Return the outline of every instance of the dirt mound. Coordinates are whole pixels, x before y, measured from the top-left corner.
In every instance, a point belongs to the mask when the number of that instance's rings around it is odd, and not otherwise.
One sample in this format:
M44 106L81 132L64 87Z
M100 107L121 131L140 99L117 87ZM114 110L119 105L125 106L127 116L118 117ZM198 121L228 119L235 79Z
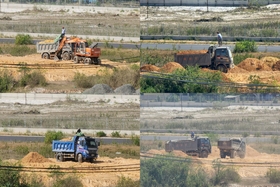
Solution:
M279 59L275 57L264 57L260 59L262 61L271 68L272 68L274 64L278 61L279 61Z
M280 71L280 61L278 61L273 65L272 70L275 71Z
M154 65L146 64L144 65L140 68L140 71L159 71L160 69L160 68Z
M47 162L51 162L50 160L44 157L38 153L36 152L32 152L28 153L22 160L21 159L22 163L40 163Z
M176 150L175 150L171 152L174 156L179 157L188 157L188 155L182 151Z
M111 87L106 84L97 84L95 85L91 88L84 91L83 94L103 94L114 93L114 91Z
M257 157L261 155L262 154L258 152L258 151L247 145L246 148L246 157Z
M177 69L184 69L184 67L178 63L176 62L169 62L163 66L160 70L162 71L160 72L171 73Z
M228 70L228 73L248 73L248 71L237 66L235 66L235 67Z
M162 155L166 154L165 150L161 150L151 149L146 153L151 154Z
M244 69L248 71L271 71L271 68L262 61L258 60L260 59L252 58L248 58L244 60L239 64L237 65L238 67Z
M184 51L180 51L176 54L203 54L207 53L208 50L188 50Z
M114 92L118 94L129 95L135 94L135 88L130 84L126 84L124 85L119 87L114 90Z

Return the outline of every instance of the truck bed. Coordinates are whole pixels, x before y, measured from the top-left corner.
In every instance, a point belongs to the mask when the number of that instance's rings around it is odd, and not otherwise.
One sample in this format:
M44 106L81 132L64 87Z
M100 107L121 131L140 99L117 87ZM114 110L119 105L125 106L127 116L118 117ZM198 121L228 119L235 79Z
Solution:
M37 53L39 53L50 52L48 53L54 52L58 49L59 45L59 42L51 43L45 42L45 43L43 42L39 42L41 43L37 43L36 47L37 49Z
M197 142L192 140L171 140L170 143L165 145L165 150L168 152L174 150L180 150L184 152L191 151L196 151L198 149L197 146Z
M75 152L75 142L73 141L53 141L52 146L52 151L55 152Z
M211 65L211 58L209 53L204 53L206 54L174 54L174 61L180 64L184 67L189 66L195 66L197 65L201 67L207 67Z

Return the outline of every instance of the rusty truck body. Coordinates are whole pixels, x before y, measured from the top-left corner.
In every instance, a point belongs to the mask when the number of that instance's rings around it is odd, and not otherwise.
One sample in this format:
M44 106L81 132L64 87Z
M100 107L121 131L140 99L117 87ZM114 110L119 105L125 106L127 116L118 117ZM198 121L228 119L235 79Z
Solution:
M189 155L193 155L197 156L201 158L207 158L208 156L211 152L211 144L209 138L205 137L200 137L196 136L195 138L189 138L185 140L170 140L165 143L165 150L166 152L170 152L174 150L179 150L184 152Z
M244 158L246 154L246 143L240 138L220 138L217 144L220 151L220 157L222 158L226 158L226 156L229 156L230 158L234 158L237 156L241 157L239 158Z
M202 68L207 68L215 70L219 70L226 73L229 69L234 67L233 56L229 47L220 47L210 46L207 52L203 54L193 54L175 53L174 56L174 61L180 64L184 67L189 66L198 66Z

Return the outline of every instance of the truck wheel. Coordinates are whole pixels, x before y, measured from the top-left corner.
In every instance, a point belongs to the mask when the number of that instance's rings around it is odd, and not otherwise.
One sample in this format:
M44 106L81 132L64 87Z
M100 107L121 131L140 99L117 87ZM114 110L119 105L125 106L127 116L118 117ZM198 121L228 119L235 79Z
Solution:
M227 73L227 68L223 65L218 65L217 70L221 71L222 72Z
M201 154L201 156L199 157L203 158L207 158L208 156L208 152L206 151L202 151Z
M50 55L47 53L43 53L42 56L43 59L50 59Z
M222 152L220 152L220 156L221 158L225 158L227 156Z
M230 158L235 158L236 154L236 151L234 150L232 150L230 156Z
M76 63L79 63L79 59L78 56L74 56L73 60L75 64Z
M68 52L64 52L62 56L62 59L66 61L69 60L71 59L69 58L71 58L69 53Z
M58 153L57 155L56 153L56 160L59 162L63 162L64 161L64 157L63 157L62 153Z
M83 162L83 159L81 154L78 154L78 162L81 163Z
M85 64L91 64L91 59L90 58L86 58L84 61Z

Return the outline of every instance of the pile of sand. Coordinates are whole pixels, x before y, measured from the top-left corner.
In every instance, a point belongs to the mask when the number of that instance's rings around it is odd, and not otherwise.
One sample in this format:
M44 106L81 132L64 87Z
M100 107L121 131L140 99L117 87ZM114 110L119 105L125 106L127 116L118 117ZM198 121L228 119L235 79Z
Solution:
M262 61L271 68L272 68L274 64L278 61L279 61L279 59L275 57L264 57L260 59Z
M146 153L151 154L162 155L166 154L165 150L161 150L151 149Z
M258 152L258 151L247 145L246 148L246 157L257 157L261 155L262 154Z
M178 63L176 62L169 62L163 66L160 70L161 72L170 73L171 73L177 69L184 69L184 67Z
M237 65L238 67L244 69L248 71L271 71L272 69L262 61L258 59L254 58L248 58L244 60L239 64Z
M208 50L188 50L184 51L180 51L176 54L203 54L207 53Z
M21 162L24 163L40 163L47 162L51 162L50 160L44 157L38 153L36 152L32 152L28 153L24 158L22 158Z
M278 61L273 65L272 70L275 71L280 71L280 61Z
M140 70L141 72L146 71L159 71L160 69L160 68L154 65L147 64L143 65L141 68L140 66Z
M248 71L237 66L235 66L235 67L228 70L228 73L248 73Z

